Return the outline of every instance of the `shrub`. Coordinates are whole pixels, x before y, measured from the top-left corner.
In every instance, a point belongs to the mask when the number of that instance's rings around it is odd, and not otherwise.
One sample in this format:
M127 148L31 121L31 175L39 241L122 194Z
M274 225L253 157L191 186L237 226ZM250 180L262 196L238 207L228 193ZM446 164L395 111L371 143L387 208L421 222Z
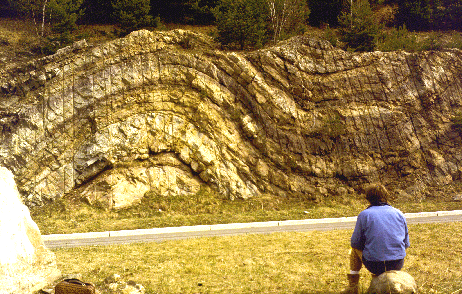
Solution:
M332 26L337 26L338 22L338 18L340 15L342 10L344 1L342 0L310 0L308 2L309 8L311 12L309 18L310 25L317 26L324 24L328 24Z
M297 34L302 31L310 13L310 11L305 0L266 0L268 7L269 5L270 21L274 42L289 37L293 34Z
M85 23L95 24L110 23L112 22L112 18L114 14L114 11L112 6L111 1L103 0L84 0L83 6L85 9L85 13L82 17L82 21Z
M205 25L212 24L215 20L213 13L213 9L217 6L217 0L189 0L186 5L188 9L187 10L188 12L185 16L185 22L193 24L198 24Z
M265 0L220 0L218 6L214 9L214 13L216 20L218 40L222 45L233 48L243 49L249 47L261 47L268 41L269 37L268 29L269 17L268 7Z
M55 33L67 35L71 32L75 30L77 26L76 23L79 18L83 13L80 8L84 0L53 0L49 2L50 16L52 24L52 29Z
M397 29L393 28L390 30L381 34L379 38L377 49L384 52L391 51L401 50L408 51L418 51L417 39L415 34L409 32L404 24Z
M450 42L447 45L448 48L455 48L462 49L462 34L459 32L453 31L451 34Z
M54 33L65 34L69 35L75 28L77 20L83 13L80 8L84 0L53 0L49 1L9 0L9 2L14 9L19 13L33 20L33 21L36 26L36 34L44 38L49 31L49 27Z
M328 26L324 29L323 38L330 42L333 46L337 46L338 44L338 37L336 31Z
M339 19L340 29L341 41L345 43L348 49L355 51L372 51L375 49L377 40L381 29L373 14L368 0L357 0L348 11L343 12Z
M456 1L452 0L450 1L446 1L449 2L446 6L445 12L442 19L441 20L444 25L444 29L462 30L462 0L458 0Z
M440 8L441 8L441 1L437 0L429 1L431 0L403 0L398 2L398 12L396 16L397 25L401 25L405 24L407 28L413 31L423 31L433 29L438 27L437 19L441 19L442 12Z
M445 46L443 45L442 38L442 34L440 33L431 32L428 36L428 37L423 40L420 45L420 49L421 51L430 50L440 50L444 48Z
M140 29L143 27L151 26L153 22L150 14L150 0L113 0L112 4L114 11L114 18L118 23L124 33L128 33L132 31Z

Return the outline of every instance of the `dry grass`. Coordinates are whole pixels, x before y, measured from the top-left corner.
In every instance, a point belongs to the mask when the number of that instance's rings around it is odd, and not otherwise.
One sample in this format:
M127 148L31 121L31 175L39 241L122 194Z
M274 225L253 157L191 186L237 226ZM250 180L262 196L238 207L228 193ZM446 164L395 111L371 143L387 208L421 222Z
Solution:
M12 45L16 46L21 44L22 40L29 39L34 39L36 34L35 29L32 23L25 22L21 20L15 19L5 18L1 19L0 26L0 38L5 41Z
M0 70L6 70L18 63L30 61L34 56L31 50L39 41L34 26L30 23L15 19L4 19L0 18Z
M189 197L159 197L148 193L140 204L130 208L116 211L93 207L80 201L71 201L66 198L42 207L31 208L31 215L43 234L69 233L99 231L141 229L159 227L201 225L225 223L240 223L266 221L278 221L296 219L310 219L354 216L367 207L367 201L363 199L363 196L353 195L331 199L324 199L317 203L310 200L287 198L266 195L246 200L231 201L218 194L211 191L202 191L196 195ZM462 209L462 202L425 201L423 202L408 202L392 203L404 212L414 212Z
M265 235L247 235L228 237L217 237L130 245L99 247L87 247L55 250L60 268L64 273L82 273L84 279L102 286L102 281L108 276L115 273L120 274L124 280L132 280L144 285L149 293L337 293L346 286L347 254L351 230L337 230L327 232L277 233ZM403 269L415 277L421 293L457 293L462 287L461 257L462 253L462 223L453 223L417 225L410 225L411 246ZM365 292L371 275L363 268L362 272L361 287Z

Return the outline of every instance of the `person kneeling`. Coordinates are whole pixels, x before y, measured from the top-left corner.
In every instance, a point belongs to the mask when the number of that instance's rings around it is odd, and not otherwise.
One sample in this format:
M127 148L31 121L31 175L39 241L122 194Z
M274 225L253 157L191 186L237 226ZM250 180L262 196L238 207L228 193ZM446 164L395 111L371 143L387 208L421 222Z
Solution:
M361 212L358 216L354 231L351 237L351 248L349 253L350 259L350 272L347 276L350 285L340 293L347 294L355 294L359 293L359 272L363 264L372 274L377 276L389 270L401 270L404 264L404 259L406 255L406 249L410 246L407 223L405 218L402 212L387 203L388 193L385 187L380 184L371 184L365 190L366 194L366 198L369 202L370 206Z

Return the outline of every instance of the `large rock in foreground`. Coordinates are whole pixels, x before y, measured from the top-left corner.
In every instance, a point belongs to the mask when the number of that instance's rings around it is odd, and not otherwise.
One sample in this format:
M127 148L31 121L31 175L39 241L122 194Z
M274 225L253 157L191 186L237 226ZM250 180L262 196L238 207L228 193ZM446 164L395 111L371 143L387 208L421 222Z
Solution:
M60 272L57 268L54 254L45 247L38 228L31 218L28 208L21 201L14 180L13 174L4 167L0 167L0 238L1 242L0 251L0 294L25 294L32 293L42 288L60 277Z
M369 288L367 294L412 294L417 293L418 288L416 283L413 277L409 274L405 272L392 270L393 271L388 271L382 274L377 277L373 277Z

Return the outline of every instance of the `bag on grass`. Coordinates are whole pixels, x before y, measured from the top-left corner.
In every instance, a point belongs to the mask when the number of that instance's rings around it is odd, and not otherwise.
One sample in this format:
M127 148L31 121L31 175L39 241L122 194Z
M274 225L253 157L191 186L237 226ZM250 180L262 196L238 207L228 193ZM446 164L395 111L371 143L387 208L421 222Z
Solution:
M55 294L95 294L95 288L93 284L83 282L77 279L65 279L57 284L55 287Z

